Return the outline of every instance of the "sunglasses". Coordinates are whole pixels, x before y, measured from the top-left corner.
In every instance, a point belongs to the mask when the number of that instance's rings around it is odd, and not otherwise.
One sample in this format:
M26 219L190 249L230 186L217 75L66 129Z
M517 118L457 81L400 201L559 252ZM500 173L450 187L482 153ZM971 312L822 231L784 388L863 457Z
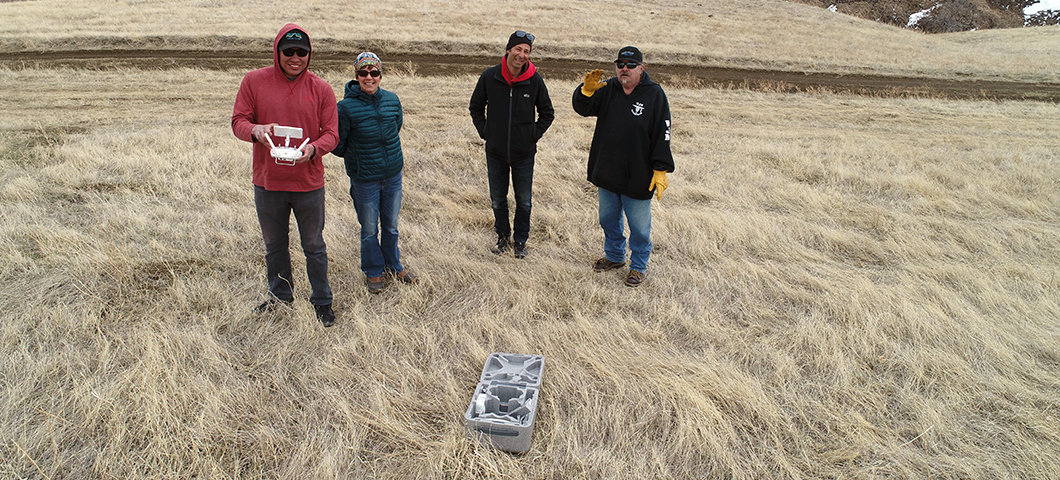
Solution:
M635 62L616 62L616 66L619 70L624 68L629 69L635 69L638 65L639 67L639 63Z
M369 77L367 76L376 77L381 77L381 71L377 70L358 70L355 74L359 77Z
M299 48L290 48L282 50L283 54L288 57L292 57L297 54L300 57L304 57L308 55L309 51Z
M517 30L515 33L516 36L520 38L525 38L531 42L534 42L535 38L534 35L527 32L521 30Z

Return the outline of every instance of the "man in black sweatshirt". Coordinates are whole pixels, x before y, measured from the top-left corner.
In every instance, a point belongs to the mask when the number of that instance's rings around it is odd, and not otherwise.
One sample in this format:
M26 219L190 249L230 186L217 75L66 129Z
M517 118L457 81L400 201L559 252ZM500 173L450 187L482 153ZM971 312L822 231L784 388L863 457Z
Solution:
M529 59L534 38L532 34L520 30L511 34L500 64L486 70L481 74L470 100L469 108L471 117L480 137L484 139L491 201L495 219L495 231L498 237L496 245L491 250L496 254L506 253L513 246L515 258L525 258L527 252L526 243L529 237L533 173L536 144L554 120L554 110L543 79ZM515 195L516 207L514 222L514 245L512 241L508 205L509 174Z
M625 266L626 249L623 215L629 223L630 269L624 281L626 286L637 287L645 280L646 266L652 250L650 235L651 221L651 197L654 192L658 200L667 186L666 173L675 171L670 146L670 113L667 98L661 86L651 80L644 68L643 56L635 46L621 48L615 61L617 75L605 82L601 81L603 70L594 70L586 74L584 82L573 92L573 109L582 116L597 116L597 121L588 159L587 180L598 187L599 221L605 235L604 256L595 262L594 270L600 272Z

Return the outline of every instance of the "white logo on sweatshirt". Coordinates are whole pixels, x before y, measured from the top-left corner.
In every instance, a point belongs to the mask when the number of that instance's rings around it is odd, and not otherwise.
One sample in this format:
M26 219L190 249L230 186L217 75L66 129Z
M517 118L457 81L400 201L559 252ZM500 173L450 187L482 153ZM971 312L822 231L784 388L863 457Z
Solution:
M644 106L641 102L637 102L633 104L633 107L631 111L635 116L640 116L643 114L644 110Z
M670 142L670 134L671 120L667 119L665 122L666 129L665 127L664 141Z

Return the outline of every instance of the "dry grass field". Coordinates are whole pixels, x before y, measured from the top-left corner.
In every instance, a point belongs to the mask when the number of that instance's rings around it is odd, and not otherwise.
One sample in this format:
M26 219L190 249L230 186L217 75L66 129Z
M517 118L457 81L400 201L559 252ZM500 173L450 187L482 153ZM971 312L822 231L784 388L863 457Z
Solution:
M666 86L673 112L676 170L661 201L653 202L653 253L645 286L626 288L620 272L592 273L591 262L603 252L594 191L583 178L593 121L578 117L569 106L575 80L546 78L558 116L538 148L530 255L525 261L491 255L492 223L482 147L466 112L472 76L427 76L391 64L382 86L399 94L405 107L405 190L401 224L403 258L424 281L368 295L359 268L358 229L341 160L327 155L327 239L338 324L326 330L314 319L299 250L294 248L297 299L293 308L265 315L251 312L265 295L263 247L253 208L248 145L234 138L228 125L242 70L39 69L0 65L0 368L0 478L84 478L556 478L827 478L1054 479L1060 475L1060 105L1040 102L998 102L758 92ZM308 0L307 29L351 48L375 38L396 50L444 37L453 51L497 53L514 27L561 39L539 53L587 60L586 69L606 64L614 49L633 42L669 61L710 62L896 72L1056 81L1057 29L926 37L787 3L651 2L642 7L691 29L682 39L617 34L630 26L596 9L631 9L642 2L504 2L488 7L454 1L349 7ZM132 39L150 44L259 45L287 19L271 2L182 1L50 2L0 3L2 44L88 49L96 38ZM547 362L531 451L520 456L496 451L468 438L461 420L489 352L544 354ZM1005 37L1041 38L1045 56L1010 62ZM350 74L329 70L321 74L339 93ZM348 24L372 23L373 35L346 33ZM824 49L816 37L848 42L849 49ZM754 8L767 19L755 25L740 16ZM775 42L766 41L777 27L795 32ZM551 21L582 12L569 28ZM922 51L925 58L903 60L907 50Z
M656 63L749 67L810 72L864 73L895 75L1060 82L1060 28L1023 28L928 36L800 4L774 0L721 1L539 0L530 4L516 0L498 0L486 4L473 0L400 0L351 4L329 0L302 0L297 9L269 0L31 0L0 4L0 45L7 51L88 49L93 50L155 48L178 50L268 48L276 30L290 20L308 29L318 48L348 50L355 55L368 46L375 51L477 55L493 55L514 29L525 29L536 34L535 56L594 60L605 59L624 44L637 44ZM8 64L18 65L20 60L14 57Z

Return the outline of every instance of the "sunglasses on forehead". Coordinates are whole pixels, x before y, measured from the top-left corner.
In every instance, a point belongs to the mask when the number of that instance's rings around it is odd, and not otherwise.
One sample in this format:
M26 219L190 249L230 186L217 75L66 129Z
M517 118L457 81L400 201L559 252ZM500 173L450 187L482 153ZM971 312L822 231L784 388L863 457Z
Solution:
M516 36L520 38L525 38L531 42L533 42L535 39L534 35L527 32L521 30L517 30L515 33Z
M306 57L309 53L308 51L300 48L295 48L293 47L282 50L283 54L288 57L291 57L297 54L300 57Z
M374 77L379 77L382 73L378 70L359 70L355 73L359 77L365 77L369 76Z

